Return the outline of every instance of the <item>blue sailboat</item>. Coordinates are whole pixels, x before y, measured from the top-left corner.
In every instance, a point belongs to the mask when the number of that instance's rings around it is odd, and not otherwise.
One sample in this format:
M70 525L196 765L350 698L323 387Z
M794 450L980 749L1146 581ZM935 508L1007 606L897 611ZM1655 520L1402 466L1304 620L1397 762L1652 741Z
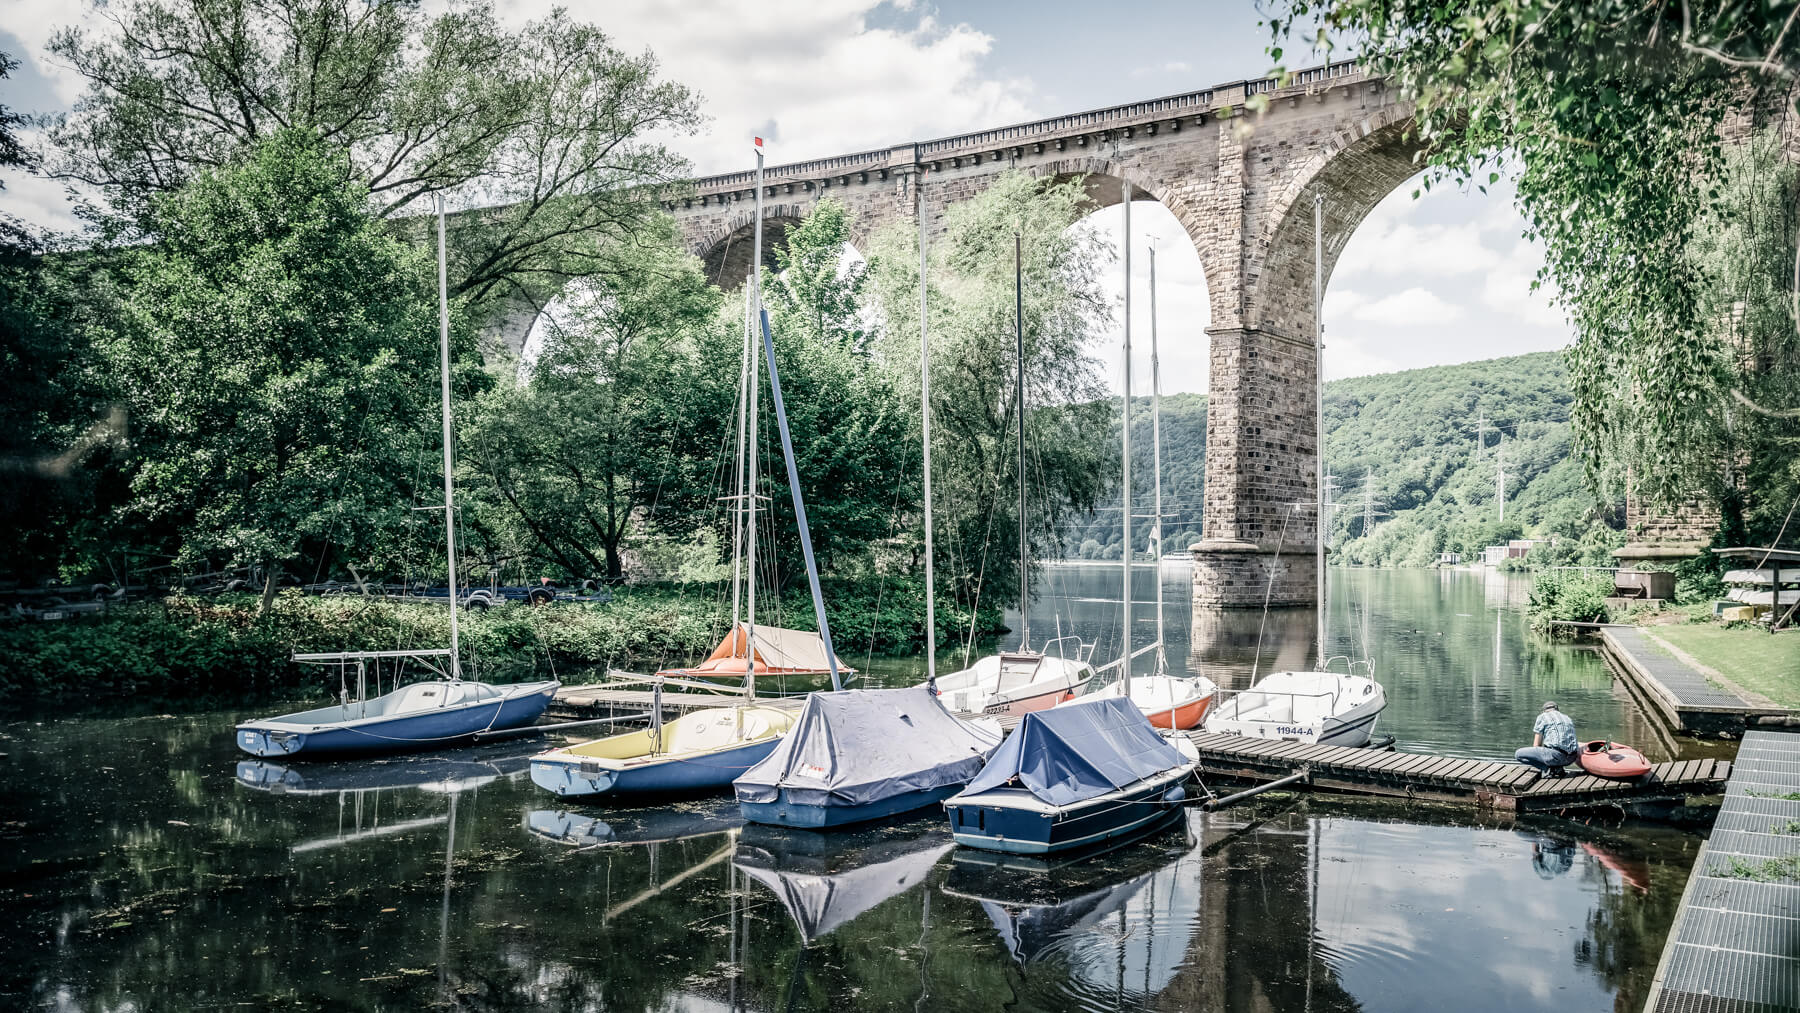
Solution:
M258 757L314 758L443 748L472 742L481 734L523 727L538 720L561 684L555 680L495 685L461 678L457 594L448 594L450 646L444 649L344 652L294 655L295 662L337 664L343 674L338 704L242 723L233 732L238 748ZM437 203L439 272L441 412L444 504L449 588L457 588L451 409L449 377L449 322L445 276L444 217L441 197ZM367 663L384 659L420 661L442 678L395 687L391 692L366 699ZM353 664L357 677L357 699L350 699L347 674Z
M769 756L733 782L743 816L751 822L816 829L825 829L870 821L936 804L958 792L977 774L1000 740L998 728L964 721L952 714L929 687L810 693L793 728Z
M1186 796L1183 784L1197 765L1197 751L1185 735L1165 740L1137 707L1124 697L1102 697L1029 714L965 790L945 802L955 842L969 847L1015 854L1042 854L1091 847L1167 818Z

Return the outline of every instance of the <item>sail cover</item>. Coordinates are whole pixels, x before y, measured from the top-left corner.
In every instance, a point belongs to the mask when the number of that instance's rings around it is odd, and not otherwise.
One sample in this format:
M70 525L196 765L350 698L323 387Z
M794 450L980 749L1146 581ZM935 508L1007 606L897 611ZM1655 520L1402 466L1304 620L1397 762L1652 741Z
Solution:
M768 756L733 782L739 801L757 803L774 801L782 788L795 804L825 806L861 805L916 791L962 784L977 773L999 740L995 734L954 717L927 687L811 693L792 729Z
M965 791L966 795L1016 782L1047 804L1062 806L1093 798L1186 763L1185 758L1156 732L1142 712L1125 697L1095 698L1026 714L1016 731L1007 739Z
M754 676L823 674L830 670L830 661L819 633L759 625L754 630ZM752 638L747 624L739 623L700 664L688 669L668 669L657 674L684 676L722 676L741 679L746 673L746 656ZM840 659L837 666L840 673L855 673L854 669Z

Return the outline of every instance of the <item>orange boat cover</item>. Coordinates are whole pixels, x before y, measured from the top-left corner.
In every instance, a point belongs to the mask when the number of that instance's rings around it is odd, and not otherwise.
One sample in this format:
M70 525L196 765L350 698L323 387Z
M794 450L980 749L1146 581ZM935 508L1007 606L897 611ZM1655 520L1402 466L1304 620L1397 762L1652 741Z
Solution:
M755 655L752 665L755 676L826 674L831 670L822 639L818 633L758 625L754 633ZM707 677L740 679L745 675L749 635L747 625L740 623L701 663L691 668L659 671L658 675L682 677ZM855 670L838 659L839 673L854 674Z

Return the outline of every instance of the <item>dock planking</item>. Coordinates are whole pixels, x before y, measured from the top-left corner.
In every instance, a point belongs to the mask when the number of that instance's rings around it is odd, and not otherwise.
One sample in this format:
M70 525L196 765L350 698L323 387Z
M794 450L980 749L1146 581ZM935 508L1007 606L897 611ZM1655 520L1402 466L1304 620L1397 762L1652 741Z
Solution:
M1649 775L1634 781L1609 780L1581 774L1549 779L1518 763L1431 754L1377 751L1351 747L1324 746L1192 731L1189 735L1199 753L1201 775L1267 782L1309 767L1313 789L1477 805L1481 807L1525 811L1579 809L1650 801L1679 800L1691 795L1717 794L1730 774L1731 763L1715 760L1673 761L1655 765Z

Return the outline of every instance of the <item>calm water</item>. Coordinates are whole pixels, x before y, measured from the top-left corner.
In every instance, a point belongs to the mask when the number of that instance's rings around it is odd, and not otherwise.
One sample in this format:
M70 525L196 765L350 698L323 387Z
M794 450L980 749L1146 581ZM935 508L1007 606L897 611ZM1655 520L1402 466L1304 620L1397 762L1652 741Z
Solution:
M1343 799L1271 799L1223 814L1189 814L1185 825L1112 854L1055 867L996 865L953 848L938 819L838 836L741 827L723 800L648 808L561 807L523 774L530 747L505 743L423 759L295 768L278 792L241 785L228 729L239 713L10 721L0 726L2 1007L95 1010L212 1008L718 1010L804 1009L1637 1010L1700 838L1638 823L1611 828ZM1370 654L1392 701L1383 724L1405 747L1499 756L1517 742L1544 696L1555 696L1591 732L1629 734L1639 722L1593 655L1529 642L1518 612L1522 584L1470 574L1369 572L1341 578L1333 610L1334 653ZM1171 666L1199 669L1230 685L1246 681L1256 655L1258 615L1209 617L1189 634L1182 571L1169 571ZM1057 567L1033 625L1061 620L1109 657L1118 652L1117 571ZM1262 631L1261 669L1304 664L1312 616L1280 614ZM879 679L904 678L910 663L875 665ZM1141 594L1153 596L1156 570L1144 568Z

